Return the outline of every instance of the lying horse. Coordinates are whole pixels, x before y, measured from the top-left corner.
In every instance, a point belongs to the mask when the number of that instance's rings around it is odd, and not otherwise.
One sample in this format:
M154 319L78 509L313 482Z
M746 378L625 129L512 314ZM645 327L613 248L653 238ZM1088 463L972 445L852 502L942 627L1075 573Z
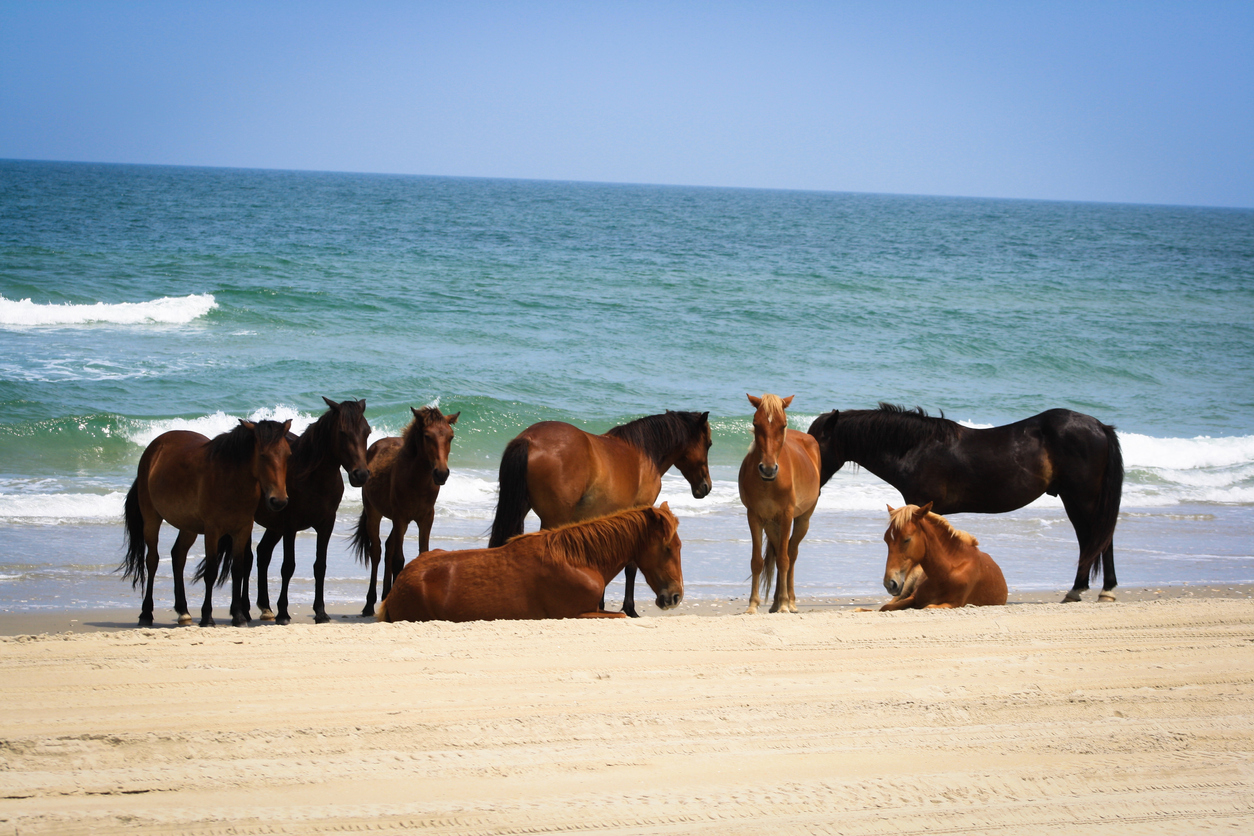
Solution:
M290 451L287 435L291 422L241 421L233 430L211 439L191 431L169 431L155 438L141 455L136 479L124 500L126 557L118 568L135 588L145 583L145 593L138 626L153 625L153 587L159 559L158 536L163 520L180 530L171 551L178 624L191 624L182 576L187 554L199 534L204 535L206 557L193 579L206 582L200 627L214 626L212 615L212 588L219 575L234 578L231 609L233 626L249 622L246 585L252 559L251 538L254 513L260 501L276 513L287 504L286 469Z
M912 608L952 608L968 606L1006 605L1007 587L1003 574L991 557L978 548L978 542L972 535L956 529L943 517L931 512L932 503L922 507L908 505L895 509L889 505L890 524L884 536L888 549L884 585L894 599L881 607L881 612ZM913 590L905 590L906 583L913 583ZM922 577L916 572L922 568Z
M300 436L288 435L292 452L287 473L288 504L280 511L273 511L265 501L258 504L254 520L266 529L256 550L257 572L257 601L262 620L273 620L282 625L289 624L288 595L290 581L295 569L295 534L303 529L314 527L317 537L314 567L315 593L313 607L316 624L329 622L324 603L324 588L327 560L327 549L344 489L339 470L345 468L352 487L362 487L369 476L367 465L367 443L370 427L364 416L365 400L335 402L323 397L329 409ZM277 617L270 609L267 573L273 550L281 538L283 542L282 582Z
M810 433L818 440L822 456L823 485L849 460L894 486L909 504L933 503L937 513L1003 513L1023 507L1045 493L1060 497L1078 538L1080 551L1076 580L1064 600L1077 601L1100 571L1105 578L1099 600L1113 601L1116 582L1112 538L1118 518L1124 472L1120 445L1114 428L1090 416L1063 409L1053 409L1013 424L987 429L974 429L915 410L884 404L877 410L832 411L819 416L810 426Z
M651 588L657 593L656 605L663 610L679 605L683 596L680 538L677 534L678 522L665 502L658 508L648 507L622 511L606 517L515 537L501 547L458 551L433 551L419 555L404 568L379 609L378 620L387 622L440 620L455 621L589 617L627 617L624 613L606 613L601 608L605 587L630 561L635 561Z
M428 552L436 500L449 475L448 457L460 412L445 417L437 407L411 408L413 418L401 436L380 439L370 446L366 457L371 476L362 491L364 507L350 545L361 563L370 562L371 574L363 616L373 615L376 598L376 583L381 554L380 527L382 518L387 517L393 523L386 545L381 595L387 596L394 580L404 566L403 540L410 521L416 522L419 530L419 552Z
M694 498L703 498L712 490L707 457L711 441L708 413L667 411L663 414L644 417L612 429L602 435L590 434L567 423L548 421L531 425L507 445L500 464L498 501L488 547L503 546L509 538L522 534L527 511L534 509L544 530L634 507L653 505L661 491L661 476L674 465L690 483ZM627 564L623 611L636 618L634 602L635 565Z
M746 508L752 543L751 565L752 581L748 613L756 613L761 602L759 583L764 597L769 594L773 574L778 566L775 596L770 612L797 612L794 580L799 544L807 532L820 492L819 475L820 457L817 443L810 435L788 429L784 410L792 403L793 396L783 399L768 393L759 398L747 396L756 410L753 420L754 444L742 462L738 477L740 497ZM766 555L762 556L762 533L766 534Z

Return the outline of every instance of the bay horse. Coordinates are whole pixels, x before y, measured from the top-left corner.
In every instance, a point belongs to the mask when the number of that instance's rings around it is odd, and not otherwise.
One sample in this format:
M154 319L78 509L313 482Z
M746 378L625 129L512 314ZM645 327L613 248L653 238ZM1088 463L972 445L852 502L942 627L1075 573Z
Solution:
M257 575L257 602L263 620L272 620L281 625L289 624L291 619L288 607L289 584L295 569L295 537L297 532L313 527L317 537L314 567L315 593L313 607L316 623L328 623L330 619L325 610L324 596L327 550L344 490L339 468L344 467L352 487L362 487L370 474L367 464L367 440L371 429L364 415L365 401L346 400L339 404L323 396L328 409L298 437L289 433L288 440L292 451L287 470L288 504L281 510L274 512L264 500L256 507L255 520L265 531L256 549ZM283 543L282 581L277 616L271 611L267 574L274 547L281 539Z
M786 410L795 396L783 398L768 393L759 398L746 395L756 410L753 419L754 443L742 462L738 478L740 498L746 509L752 544L751 566L752 582L748 613L756 613L763 596L769 594L773 575L778 570L774 600L769 612L797 612L794 585L794 576L800 542L805 536L820 493L820 455L817 442L809 434L787 428ZM762 537L766 537L765 560L762 554Z
M681 542L677 532L678 522L665 501L661 506L631 509L608 516L514 537L503 546L469 550L427 552L416 557L403 570L379 608L378 620L387 622L441 620L454 621L588 617L626 617L625 612L607 613L601 608L605 587L629 562L635 562L657 596L656 605L663 610L677 606L683 599Z
M660 492L662 474L676 466L689 483L695 499L705 498L712 488L707 456L712 441L707 413L666 411L662 414L642 417L596 436L565 422L547 421L533 424L507 444L499 468L498 500L488 547L503 546L508 539L523 533L526 514L534 508L543 530L602 516L621 510L654 504ZM637 618L634 602L635 564L626 565L624 613Z
M1113 601L1116 581L1112 542L1118 518L1124 472L1121 448L1114 428L1088 415L1064 409L1052 409L1013 424L986 429L972 429L921 410L881 403L876 410L833 411L817 416L809 431L818 440L822 455L822 484L850 460L899 490L907 504L933 503L936 513L1004 513L1025 506L1043 494L1059 497L1076 532L1080 550L1076 579L1063 601L1077 601L1100 572L1105 576L1100 601Z
M890 523L884 537L888 550L884 580L885 589L895 598L881 607L880 612L912 608L958 608L966 606L1001 606L1007 603L1007 587L1002 571L989 555L979 549L977 538L953 527L944 517L931 512L932 503L923 506L907 505L895 509L889 504ZM906 591L905 586L912 581L913 589Z
M413 418L400 437L386 437L375 442L368 449L366 462L372 476L364 485L362 495L364 507L350 544L360 563L370 562L371 574L363 616L373 616L376 599L376 582L382 552L384 565L381 595L387 596L394 580L404 566L403 539L411 521L417 523L419 531L419 552L428 552L436 500L449 475L448 457L459 412L445 417L436 405L419 409L410 407ZM384 516L393 522L385 548L381 548L380 525Z
M290 453L287 435L291 422L241 420L235 428L212 439L198 433L179 430L165 432L148 445L140 459L137 476L124 501L126 555L118 568L136 589L143 583L146 589L138 626L153 625L153 587L159 560L158 537L161 524L166 520L179 531L171 551L178 624L191 624L182 576L187 555L197 536L203 534L206 557L193 578L206 584L199 626L212 627L212 588L219 577L232 577L232 625L241 626L248 622L246 583L252 558L251 539L254 513L260 501L276 512L287 504L286 469Z

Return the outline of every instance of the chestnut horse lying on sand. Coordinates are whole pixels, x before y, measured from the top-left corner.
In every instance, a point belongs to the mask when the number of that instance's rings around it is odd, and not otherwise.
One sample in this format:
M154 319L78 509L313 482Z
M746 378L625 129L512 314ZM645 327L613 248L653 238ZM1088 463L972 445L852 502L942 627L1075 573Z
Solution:
M943 517L931 512L932 503L922 507L908 505L895 509L888 505L890 524L884 536L888 549L884 586L895 598L881 608L881 612L911 608L954 608L968 606L1006 605L1007 586L1002 572L992 558L978 548L978 541L972 535L956 529ZM907 583L914 583L913 591L905 589ZM923 569L921 578L914 570Z
M756 410L753 420L754 444L742 462L738 477L740 497L746 508L752 543L751 565L752 582L748 613L756 613L760 604L759 585L763 596L769 594L773 573L778 565L778 579L771 612L797 612L794 585L794 575L800 541L804 538L819 496L820 454L817 442L809 435L786 427L785 409L791 404L793 396L783 399L768 393L759 398L747 396ZM762 555L762 533L767 537L765 560Z
M404 568L379 608L378 620L387 622L441 620L454 621L588 617L626 617L624 613L605 613L599 606L606 586L630 561L634 561L655 593L659 609L673 609L684 597L678 522L665 502L659 507L636 508L593 520L515 537L501 547L458 551L436 550L419 555Z

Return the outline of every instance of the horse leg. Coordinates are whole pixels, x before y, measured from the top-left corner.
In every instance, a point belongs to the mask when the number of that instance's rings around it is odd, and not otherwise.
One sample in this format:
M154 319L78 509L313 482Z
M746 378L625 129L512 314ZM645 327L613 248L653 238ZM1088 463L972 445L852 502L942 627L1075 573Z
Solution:
M789 613L787 598L788 594L787 585L789 576L791 572L791 563L789 551L789 542L791 534L792 522L792 517L784 513L775 522L775 526L768 526L767 535L769 539L771 533L770 528L778 528L771 545L775 555L777 568L776 589L772 605L769 612L773 613L782 612Z
M147 575L145 582L145 592L138 621L138 627L152 627L154 618L154 594L155 576L159 563L158 537L161 520L157 518L154 510L151 516L153 521L151 524L145 516L144 534L145 548L145 567Z
M241 534L237 533L233 538L232 563L232 626L247 626L251 621L249 594L249 578L254 557L251 545L251 532Z
M1079 543L1080 553L1080 558L1074 585L1064 596L1063 603L1076 602L1082 601L1081 594L1090 588L1090 572L1086 570L1083 564L1084 550L1090 540L1092 511L1078 506L1073 497L1060 494L1067 516L1072 523Z
M212 590L217 580L219 572L219 540L221 535L215 530L207 528L204 534L204 543L206 555L203 577L205 592L201 610L201 619L198 626L205 627L217 626L212 616Z
M321 624L327 623L332 619L326 614L324 599L324 588L327 563L327 549L332 532L334 519L332 522L316 530L317 539L316 546L316 556L314 564L315 594L313 608L315 616L315 623ZM295 561L293 554L293 569ZM286 593L286 580L284 589Z
M628 616L634 618L639 617L634 604L634 585L637 573L637 565L633 562L627 564L625 568L624 578L625 582L625 590L622 611Z
M403 549L404 537L410 521L401 519L394 520L392 530L387 541L384 556L384 570L382 580L381 598L386 598L391 588L393 580L399 573L404 564Z
M275 620L275 615L271 608L268 592L268 569L274 547L282 536L276 529L265 529L256 551L257 574L257 602L260 613L260 620L265 621Z
M787 577L787 587L788 609L792 614L797 612L794 584L795 569L798 557L800 543L807 533L810 523L810 514L793 519L793 530L788 543L789 559L789 565Z
M290 580L294 573L296 563L295 554L295 531L286 531L283 536L283 561L281 567L281 587L280 596L278 601L279 611L275 620L277 624L282 625L290 624L291 620L289 609L289 594Z
M190 625L193 619L189 612L185 590L184 573L188 552L196 540L197 535L192 532L179 531L176 541L171 551L172 570L174 575L175 609L178 615L178 625Z
M759 590L759 584L763 569L762 544L763 527L761 521L754 512L748 511L747 515L751 536L751 569L752 575L750 596L747 614L755 614L761 602Z
M1103 552L1102 556L1103 564L1103 589L1098 598L1099 602L1112 602L1116 600L1113 590L1117 584L1115 573L1112 541Z

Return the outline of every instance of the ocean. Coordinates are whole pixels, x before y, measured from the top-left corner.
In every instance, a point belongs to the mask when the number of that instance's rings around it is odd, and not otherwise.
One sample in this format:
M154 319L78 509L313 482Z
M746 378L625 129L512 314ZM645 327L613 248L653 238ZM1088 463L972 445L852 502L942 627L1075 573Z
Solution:
M163 431L187 427L213 436L243 417L292 419L298 432L323 411L322 399L366 398L373 438L400 434L414 405L461 413L433 533L434 548L486 546L500 453L509 439L536 420L564 420L595 432L665 409L710 411L712 495L695 501L677 473L666 476L662 496L679 515L688 598L744 598L748 591L749 535L734 478L751 440L749 394L794 395L790 425L803 430L819 412L892 403L921 407L976 427L1012 422L1052 407L1072 408L1118 427L1127 469L1114 555L1124 585L1254 583L1254 211L1244 210L434 177L0 161L0 611L139 606L139 595L114 571L122 555L122 503L144 446ZM881 594L886 508L901 496L866 472L847 466L825 488L797 567L797 597ZM1010 515L954 515L1001 565L1012 590L1066 590L1074 576L1078 546L1058 500L1046 497ZM347 487L329 557L328 603L361 603L369 574L348 556L346 538L361 510L360 492ZM311 602L313 537L300 536L293 603ZM168 556L156 584L158 620L173 607Z

